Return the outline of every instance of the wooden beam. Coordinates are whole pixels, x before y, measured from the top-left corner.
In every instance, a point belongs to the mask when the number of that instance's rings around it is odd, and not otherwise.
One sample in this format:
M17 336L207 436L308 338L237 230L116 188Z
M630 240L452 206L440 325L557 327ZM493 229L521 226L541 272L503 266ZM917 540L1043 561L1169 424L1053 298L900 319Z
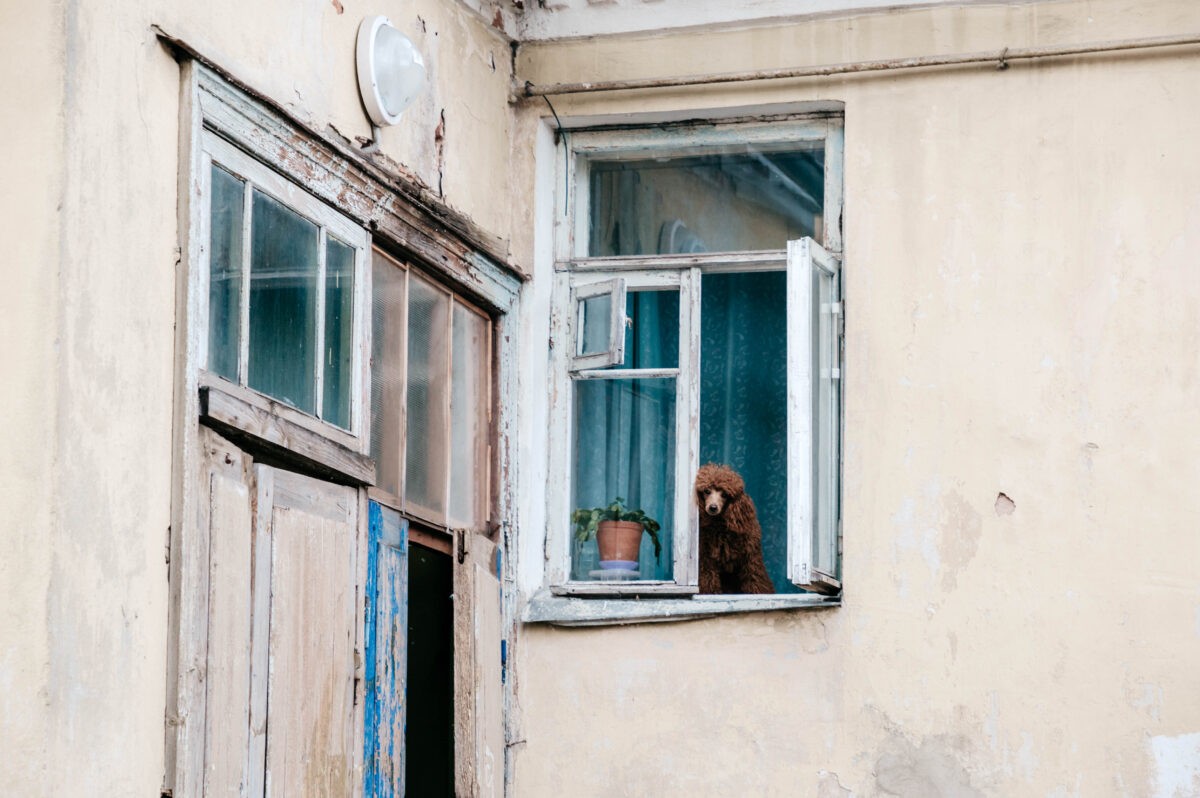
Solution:
M374 460L351 449L211 386L200 388L200 417L203 423L243 446L254 455L257 461L302 471L336 483L356 486L373 484L375 477Z

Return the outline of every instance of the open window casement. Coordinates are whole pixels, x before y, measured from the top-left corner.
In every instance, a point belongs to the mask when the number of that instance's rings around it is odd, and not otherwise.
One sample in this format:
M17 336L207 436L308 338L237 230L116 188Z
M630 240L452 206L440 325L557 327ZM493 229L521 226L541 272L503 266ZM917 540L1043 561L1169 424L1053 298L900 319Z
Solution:
M624 278L614 278L609 280L573 286L571 302L573 313L573 343L571 365L573 371L606 367L620 364L624 361L626 285Z
M788 570L793 582L804 589L833 595L841 590L839 531L841 338L843 311L840 289L840 262L809 237L787 243L788 359L789 379L788 392L789 527Z

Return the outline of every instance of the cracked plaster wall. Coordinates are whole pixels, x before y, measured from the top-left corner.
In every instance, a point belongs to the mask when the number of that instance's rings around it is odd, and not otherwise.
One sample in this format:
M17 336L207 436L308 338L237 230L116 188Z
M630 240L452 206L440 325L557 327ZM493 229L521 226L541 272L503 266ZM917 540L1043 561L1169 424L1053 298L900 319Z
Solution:
M844 494L845 606L809 614L777 613L632 627L569 629L524 626L516 653L515 794L522 796L1092 796L1199 795L1200 659L1200 492L1200 359L1200 283L1194 266L1200 233L1200 53L1194 49L1117 56L860 77L554 98L560 117L830 100L845 102L845 287L847 327ZM522 46L517 74L537 84L721 72L1200 31L1200 7L1188 1L1083 0L906 10L719 31L632 35ZM536 542L518 564L526 591L541 584ZM528 104L519 128L529 139L547 113L541 102ZM530 235L516 246L545 274L547 250ZM541 528L540 508L529 506L525 528ZM547 477L528 465L521 477L535 486ZM537 400L536 371L524 399Z
M162 781L167 658L167 531L170 518L179 143L179 67L151 30L153 23L187 42L326 136L352 142L371 133L357 94L354 51L358 23L367 14L386 14L418 43L429 64L430 86L398 126L383 131L382 156L504 242L512 225L509 179L511 49L505 36L459 3L425 0L410 3L334 0L180 3L163 0L68 0L56 3L0 3L0 134L6 173L0 181L0 225L6 245L0 312L0 657L0 791L7 795L156 796Z

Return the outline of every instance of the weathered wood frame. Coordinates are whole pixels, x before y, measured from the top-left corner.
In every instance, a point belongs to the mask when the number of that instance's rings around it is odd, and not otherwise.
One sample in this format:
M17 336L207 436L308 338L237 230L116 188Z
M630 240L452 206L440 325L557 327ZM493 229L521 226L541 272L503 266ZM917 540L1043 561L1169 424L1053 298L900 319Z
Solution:
M550 583L554 592L565 595L604 595L630 592L646 595L695 593L698 575L694 533L698 520L690 489L690 480L698 465L698 449L690 426L698 416L699 382L687 377L696 373L699 361L699 338L692 334L699 317L698 270L693 269L626 272L619 279L627 291L652 290L678 291L680 299L680 367L659 369L576 369L571 365L579 359L565 354L556 346L551 352L552 406L552 435L559 432L561 445L551 446L550 474L571 475L575 453L571 422L576 382L586 380L673 378L675 382L675 398L674 529L664 531L671 535L673 556L671 581L638 580L621 583L570 581L571 561L570 534L552 536L548 546ZM569 312L556 314L552 322L552 339L574 341L578 291L576 274L560 273L555 276L555 305L562 308L568 302ZM562 519L564 530L570 513L570 488L547 491L551 519ZM594 273L577 277L586 285L594 284ZM619 308L624 319L624 301ZM623 322L616 328L623 334ZM569 486L570 476L562 482Z
M834 491L840 496L840 390L835 407L825 409L824 417L833 427L834 451L823 453L815 464L812 452L812 423L797 423L798 414L814 411L811 401L801 407L800 394L807 396L811 379L807 366L811 345L796 314L798 294L796 271L802 264L791 252L797 245L838 267L842 246L843 128L841 117L824 112L766 121L694 124L573 130L559 142L557 186L565 186L565 219L556 224L554 241L556 282L552 299L551 341L575 342L574 283L623 278L631 288L670 280L681 288L681 351L677 411L677 449L681 452L676 475L676 562L674 582L589 583L570 581L569 479L547 492L547 583L551 594L560 596L685 594L696 593L698 570L695 542L698 523L689 481L698 467L700 282L704 273L783 271L788 272L788 420L788 573L799 586L827 593L837 593L842 585L835 575L812 566L814 557L813 524L814 491L799 483L814 484L814 468L829 469ZM735 144L779 145L821 142L825 158L823 245L791 242L788 250L602 257L588 255L590 163L599 159L662 158ZM552 342L551 365L551 438L565 444L551 447L549 468L552 474L571 474L573 384L576 379L627 376L622 371L573 372ZM543 600L538 620L547 620L554 613ZM834 337L837 363L841 361L840 327ZM839 534L840 522L835 519L832 535ZM607 611L597 603L597 616Z
M364 453L369 450L368 367L370 344L367 304L370 298L369 237L366 230L301 188L214 133L202 132L201 196L211 196L211 168L214 163L243 181L242 265L239 298L240 318L239 323L237 385L248 388L249 333L252 219L252 192L257 191L270 197L318 227L319 233L317 256L315 327L314 388L315 411L311 414L275 402L271 411ZM330 234L355 250L354 262L351 383L350 388L350 429L344 429L323 420L324 380L323 358L319 356L325 343L326 241ZM198 280L204 316L208 314L209 283L208 250L206 246ZM211 233L211 221L208 204L200 203L200 234L202 241L207 242ZM201 336L198 355L202 369L208 365L208 336ZM201 378L217 378L210 374Z
M493 426L495 477L490 480L497 525L506 543L516 505L511 485L517 442L512 432L517 384L514 360L519 328L512 313L525 275L508 260L501 243L443 205L425 191L305 126L264 95L257 93L188 44L157 29L158 37L178 59L181 68L178 197L179 255L176 264L176 360L171 531L169 547L169 639L164 793L180 797L201 796L204 788L205 672L207 657L207 535L197 533L203 506L194 475L203 453L200 446L201 387L217 388L237 397L239 386L202 373L207 326L207 294L204 270L208 240L201 220L207 195L202 140L207 133L226 139L252 158L267 164L362 228L369 229L375 242L459 290L492 317L493 382L498 415ZM323 434L343 445L337 429L280 406L246 390L249 406L284 416L299 429ZM367 544L367 491L359 489L358 604L362 606ZM478 794L485 779L476 772L474 752L462 752L458 778L464 794ZM514 631L512 596L507 592L501 604L505 617L498 620L506 638ZM456 691L477 712L473 683L456 684ZM457 602L457 612L473 618L474 601ZM363 721L360 701L353 721L360 739ZM370 445L362 427L351 448ZM487 723L501 722L489 702ZM356 635L362 644L362 618Z

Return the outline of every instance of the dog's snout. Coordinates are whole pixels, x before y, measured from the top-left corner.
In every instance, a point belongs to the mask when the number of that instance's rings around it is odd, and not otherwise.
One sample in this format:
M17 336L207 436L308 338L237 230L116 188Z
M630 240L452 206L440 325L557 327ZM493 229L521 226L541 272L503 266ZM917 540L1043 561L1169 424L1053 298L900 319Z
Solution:
M721 509L719 504L715 503L708 503L705 508L707 513L714 516L719 514Z

